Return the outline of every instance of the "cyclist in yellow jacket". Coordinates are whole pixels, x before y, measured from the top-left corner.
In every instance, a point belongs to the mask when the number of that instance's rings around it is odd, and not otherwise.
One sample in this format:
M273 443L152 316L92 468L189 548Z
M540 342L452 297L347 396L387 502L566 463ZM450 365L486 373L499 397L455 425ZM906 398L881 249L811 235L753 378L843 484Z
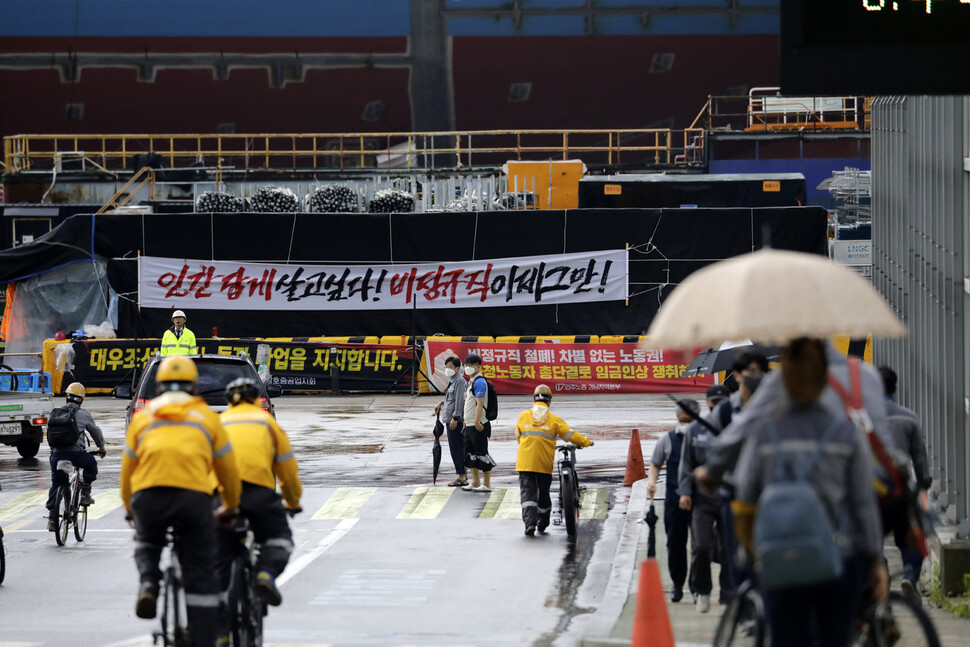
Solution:
M231 519L238 511L241 486L232 447L217 415L197 395L198 370L191 358L175 356L162 360L157 371L157 397L132 418L127 431L120 478L121 494L126 511L133 520L136 532L135 560L141 580L135 615L141 618L155 618L159 581L162 574L159 568L160 555L166 544L166 531L170 526L175 531L185 590L185 600L192 644L210 647L215 643L218 626L219 588L214 569L216 542L213 514L213 491L209 474L213 471L220 485L223 505L216 511L221 520Z
M160 355L164 357L174 355L197 354L198 350L195 336L193 332L184 325L186 320L185 313L181 310L175 310L172 315L173 326L165 331L162 338L160 350Z
M287 521L287 513L293 515L301 511L300 502L302 488L298 473L298 467L288 437L273 417L256 404L259 394L256 384L251 378L238 378L226 387L226 397L230 407L219 416L232 443L242 483L241 512L249 521L255 540L261 546L256 569L257 574L256 589L268 604L278 606L283 599L274 581L285 568L293 549L292 534ZM220 554L219 570L223 587L227 589L234 536L232 530L219 530ZM282 497L275 491L278 478Z
M552 395L551 389L546 384L539 384L534 391L534 405L532 409L520 413L516 425L516 439L519 445L515 470L519 473L522 514L526 535L533 536L536 530L543 533L550 523L551 505L550 491L557 438L581 447L593 446L593 441L571 428L563 419L549 411Z

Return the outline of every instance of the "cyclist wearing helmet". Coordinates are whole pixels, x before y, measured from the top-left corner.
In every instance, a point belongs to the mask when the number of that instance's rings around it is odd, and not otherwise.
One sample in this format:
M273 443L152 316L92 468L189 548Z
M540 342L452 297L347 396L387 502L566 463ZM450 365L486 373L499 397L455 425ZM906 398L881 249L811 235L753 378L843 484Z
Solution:
M98 473L98 466L94 456L86 451L88 441L85 432L89 433L98 448L98 455L103 458L106 454L104 437L100 428L96 425L90 412L81 408L86 392L82 384L75 382L66 387L66 408L73 411L77 434L76 442L69 446L52 448L50 459L52 478L52 484L46 506L49 512L48 531L57 531L57 517L55 497L59 487L68 485L68 476L57 468L58 461L67 460L82 470L80 505L92 505L96 502L91 495L91 486Z
M526 535L533 536L537 529L541 534L549 525L551 509L550 489L554 467L555 446L558 438L581 447L593 446L593 441L571 428L563 419L549 411L552 395L551 389L546 384L539 384L533 392L534 404L531 410L520 412L516 425L516 439L519 445L515 470L519 473L522 514Z
M285 568L293 548L292 534L287 521L287 512L294 514L301 511L300 502L302 490L297 463L287 436L273 416L258 407L259 390L251 378L237 378L226 387L226 396L229 408L220 415L221 421L233 445L242 485L240 511L249 521L255 540L261 547L256 568L257 574L256 589L269 605L280 605L282 597L274 582ZM223 588L227 588L234 536L230 530L219 532L220 554L219 571ZM278 478L282 497L276 490Z
M229 520L237 514L241 486L231 443L216 414L197 395L198 370L190 357L166 357L159 365L156 377L158 396L133 417L127 431L120 480L122 501L136 531L135 559L141 581L135 614L141 618L154 618L160 577L159 560L166 543L166 531L170 527L176 530L179 540L178 551L183 574L188 621L193 645L212 646L216 639L218 624L219 588L214 569L216 544L210 471L214 471L220 485L223 505L216 513L223 522Z
M196 354L198 351L194 333L185 326L186 316L182 310L175 310L172 315L173 326L165 331L162 338L160 350L161 356Z

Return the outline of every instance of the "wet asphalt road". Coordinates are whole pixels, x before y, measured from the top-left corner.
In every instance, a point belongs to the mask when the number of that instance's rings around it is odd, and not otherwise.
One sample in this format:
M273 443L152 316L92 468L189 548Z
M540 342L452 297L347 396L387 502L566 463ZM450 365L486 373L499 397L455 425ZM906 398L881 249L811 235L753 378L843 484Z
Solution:
M440 485L454 477L446 443L437 487L431 487L431 453L434 397L395 396L287 397L276 399L277 417L294 444L305 489L304 514L293 521L296 550L280 585L286 602L266 619L267 645L572 645L579 636L576 619L595 612L595 605L576 606L577 592L585 586L588 601L607 585L604 576L589 578L587 572L609 573L609 568L590 569L590 563L609 564L617 539L609 518L624 512L628 489L621 488L632 427L640 429L647 458L657 435L673 423L673 404L659 396L614 396L556 397L552 409L597 443L579 453L579 477L586 490L579 539L574 545L556 525L544 537L524 538L519 513L513 427L516 414L531 405L529 397L503 396L490 450L497 463L490 494L465 492ZM105 432L110 454L102 462L87 540L58 549L44 527L43 502L50 477L46 460L21 460L13 448L0 447L0 522L7 534L8 576L0 591L0 645L67 645L148 644L153 622L135 619L132 608L137 579L131 557L132 541L117 494L125 401L90 397L85 404Z

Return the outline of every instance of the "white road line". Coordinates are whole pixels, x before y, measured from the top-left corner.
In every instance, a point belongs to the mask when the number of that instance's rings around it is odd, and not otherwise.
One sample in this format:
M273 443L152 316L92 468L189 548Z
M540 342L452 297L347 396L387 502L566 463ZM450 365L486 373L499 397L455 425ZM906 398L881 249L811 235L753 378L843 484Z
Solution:
M331 547L357 524L358 518L343 520L319 542L315 548L292 561L285 571L276 581L278 586L282 586L300 572Z

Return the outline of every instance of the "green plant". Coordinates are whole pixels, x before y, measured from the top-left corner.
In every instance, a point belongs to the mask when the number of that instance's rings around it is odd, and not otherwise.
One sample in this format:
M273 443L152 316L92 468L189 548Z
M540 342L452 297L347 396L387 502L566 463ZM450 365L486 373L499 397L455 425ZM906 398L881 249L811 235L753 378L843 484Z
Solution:
M934 578L931 586L929 590L929 596L932 601L944 609L957 617L970 619L970 574L963 574L963 586L964 592L956 596L947 596L940 586L939 571L938 565L934 572Z

